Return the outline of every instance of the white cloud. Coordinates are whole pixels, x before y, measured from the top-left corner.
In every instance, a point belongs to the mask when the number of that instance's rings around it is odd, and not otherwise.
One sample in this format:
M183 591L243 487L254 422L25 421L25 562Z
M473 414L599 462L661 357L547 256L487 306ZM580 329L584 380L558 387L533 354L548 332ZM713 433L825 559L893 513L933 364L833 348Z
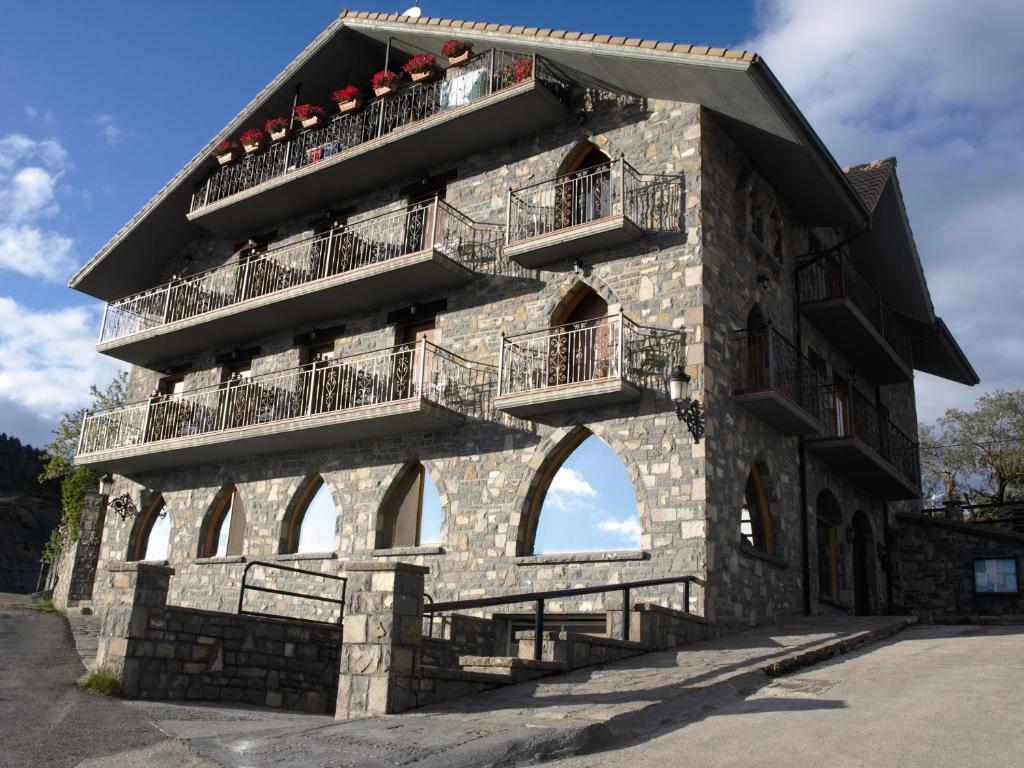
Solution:
M576 471L564 466L556 473L551 483L549 490L554 493L580 496L593 497L597 495L597 491Z
M98 114L93 117L90 122L96 126L100 136L108 145L113 146L118 145L125 136L125 131L118 125L114 116L110 114Z
M59 182L69 166L67 153L57 141L50 139L38 141L21 134L10 134L0 138L0 268L33 277L56 281L66 278L74 266L72 239L44 225L44 220L55 216L60 210L56 197Z
M1017 387L1021 344L1019 336L1024 300L1024 265L1017 221L1024 202L1024 144L1020 140L1024 103L1020 98L1020 73L1024 67L1024 48L1019 41L1024 22L1024 5L1017 0L991 0L981 5L950 0L763 0L759 6L758 36L742 45L760 52L843 166L895 154L899 161L899 177L937 312L946 320L982 378L982 389L956 386L929 376L918 377L919 409L922 419L931 420L948 407L968 405L984 390Z
M638 519L634 518L623 520L619 520L612 518L608 518L598 523L597 527L599 531L614 534L618 536L626 543L638 547L640 546L641 527Z
M94 384L105 386L124 365L100 355L94 349L100 311L99 306L79 306L40 311L31 310L8 297L0 297L0 399L5 399L48 419L89 403L89 385Z

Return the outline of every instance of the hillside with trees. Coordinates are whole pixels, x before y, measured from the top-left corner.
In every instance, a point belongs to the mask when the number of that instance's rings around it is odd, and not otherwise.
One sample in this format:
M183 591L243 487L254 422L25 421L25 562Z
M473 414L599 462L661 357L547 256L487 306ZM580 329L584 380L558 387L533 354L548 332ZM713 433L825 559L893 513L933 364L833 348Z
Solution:
M45 467L45 454L37 448L22 444L18 438L0 432L0 591L27 592L35 589L39 568L39 562L51 531L58 523L60 515L60 484L52 480L40 482L39 477Z

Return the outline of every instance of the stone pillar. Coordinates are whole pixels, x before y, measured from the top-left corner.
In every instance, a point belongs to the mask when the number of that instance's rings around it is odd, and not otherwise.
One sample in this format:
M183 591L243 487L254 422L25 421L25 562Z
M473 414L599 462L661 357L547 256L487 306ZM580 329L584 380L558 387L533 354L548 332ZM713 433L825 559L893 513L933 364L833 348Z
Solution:
M99 556L108 498L105 494L93 491L85 492L77 541L68 543L61 553L58 564L57 581L54 587L53 601L56 606L66 608L79 601L91 600Z
M340 658L336 719L349 719L372 715L397 713L416 706L415 675L414 668L422 641L422 623L424 576L430 568L397 562L350 562L344 567L347 580L342 642Z
M119 562L108 565L106 575L106 593L110 600L103 612L97 652L96 665L110 668L117 674L123 695L130 697L138 695L140 656L153 655L138 646L145 642L152 612L166 608L170 577L175 573L173 568L137 562Z

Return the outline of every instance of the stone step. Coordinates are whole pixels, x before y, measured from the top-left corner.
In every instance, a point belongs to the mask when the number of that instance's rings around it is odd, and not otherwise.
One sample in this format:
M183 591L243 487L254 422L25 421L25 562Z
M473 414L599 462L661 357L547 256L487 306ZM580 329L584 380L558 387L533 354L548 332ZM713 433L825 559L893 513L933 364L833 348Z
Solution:
M475 683L490 683L496 685L507 685L513 682L507 674L501 673L473 671L468 669L421 665L421 677L443 680L448 680Z
M562 664L571 669L596 665L640 655L652 651L650 647L643 643L593 635L568 632L545 632L542 636L542 655L544 659ZM522 632L519 637L518 652L521 657L533 660L535 632Z
M508 656L460 656L459 661L460 668L469 672L476 672L502 676L510 682L522 682L553 674L569 671L569 666L563 662Z

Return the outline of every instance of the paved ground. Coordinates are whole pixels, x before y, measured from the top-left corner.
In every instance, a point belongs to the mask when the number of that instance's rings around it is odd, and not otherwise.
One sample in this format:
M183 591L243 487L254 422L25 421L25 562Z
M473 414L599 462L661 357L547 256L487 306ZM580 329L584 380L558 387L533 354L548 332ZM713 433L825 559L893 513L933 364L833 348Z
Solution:
M344 722L251 710L134 703L168 733L184 739L199 753L223 765L255 768L261 766L332 766L446 768L510 765L620 742L685 719L697 719L708 710L725 706L771 682L762 669L871 638L900 629L906 620L886 618L837 619L819 618L745 633L516 686L404 715Z
M138 712L127 707L121 702L78 689L73 683L85 672L65 620L61 616L38 613L30 609L27 596L0 593L0 760L0 767L23 768L30 766L76 766L84 759L166 742L168 738Z
M921 626L911 628L887 642L778 679L759 689L702 712L687 713L640 741L550 763L553 768L620 768L624 766L715 766L719 768L887 766L911 768L960 768L964 766L1024 766L1024 627Z

